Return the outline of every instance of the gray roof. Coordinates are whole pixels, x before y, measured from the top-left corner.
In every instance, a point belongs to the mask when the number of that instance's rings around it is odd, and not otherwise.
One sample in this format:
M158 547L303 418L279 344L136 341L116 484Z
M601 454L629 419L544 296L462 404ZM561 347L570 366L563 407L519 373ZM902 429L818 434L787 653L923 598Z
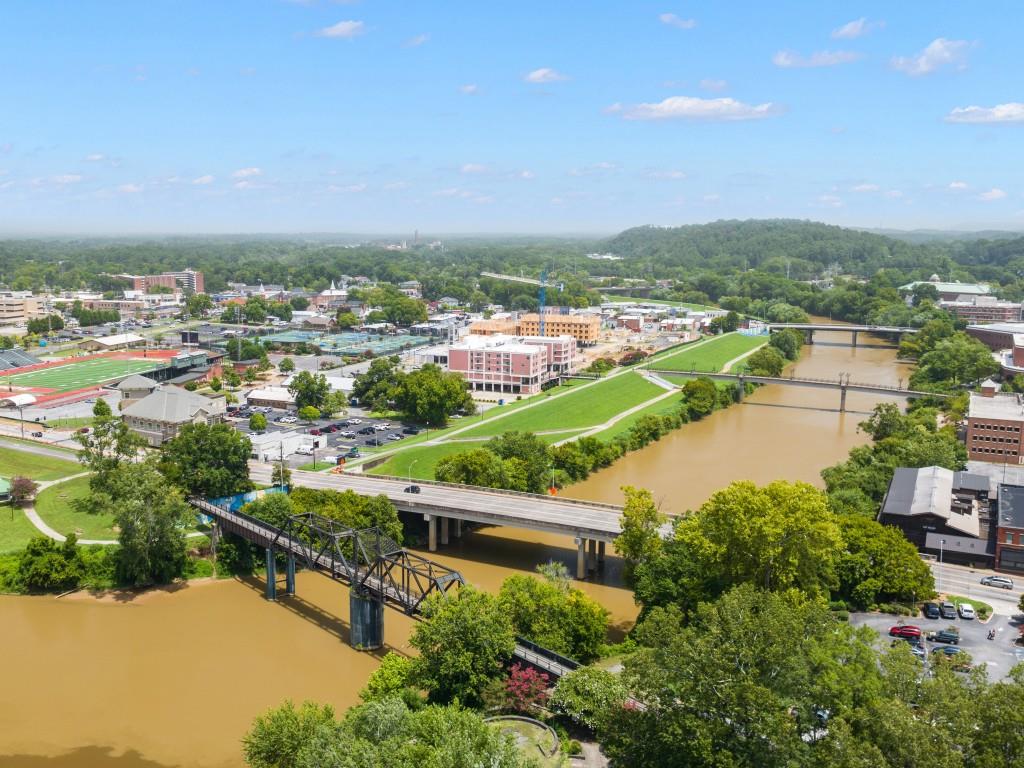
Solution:
M882 515L904 516L933 515L943 518L949 526L971 536L978 536L980 532L980 522L976 513L965 514L953 511L954 472L941 467L933 466L921 468L897 468L889 487L882 510Z
M1001 527L1024 528L1024 486L1006 485L1001 484L999 488L998 507L998 518L997 525Z
M123 412L135 418L145 419L167 423L178 424L191 421L201 410L213 415L224 410L224 403L185 390L174 388L158 388L147 396L125 407Z
M123 379L116 384L114 388L122 391L127 390L136 390L147 389L152 390L158 386L157 382L152 379L141 375L133 374Z
M983 474L966 471L958 471L954 473L953 486L954 490L967 490L979 492L989 492L989 478Z

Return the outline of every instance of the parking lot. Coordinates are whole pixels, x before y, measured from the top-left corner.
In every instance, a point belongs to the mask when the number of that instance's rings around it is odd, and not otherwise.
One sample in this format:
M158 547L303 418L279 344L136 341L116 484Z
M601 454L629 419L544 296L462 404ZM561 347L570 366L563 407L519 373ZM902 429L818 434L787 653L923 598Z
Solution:
M308 435L310 444L315 437L320 446L315 450L318 463L328 457L344 456L354 447L364 451L396 443L418 432L418 427L393 420L371 418L354 408L347 416L333 419L322 419L312 423L297 420L294 412L280 409L261 409L268 421L266 432L286 431ZM250 435L248 411L241 411L246 415L238 416L237 412L228 414L228 421L244 434ZM286 457L289 465L295 467L310 463L313 455L296 453ZM284 423L282 419L296 418L296 422Z
M998 680L1006 676L1015 664L1024 662L1024 649L1013 642L1018 636L1019 616L1010 618L994 615L986 622L961 619L929 619L921 615L910 617L898 617L890 614L864 613L850 613L851 624L869 626L880 633L883 645L890 643L889 629L901 623L919 627L924 635L951 628L955 628L959 632L960 640L958 647L970 655L973 665L985 664L990 680ZM923 645L927 656L948 645L924 640ZM987 640L988 631L995 629L995 639Z

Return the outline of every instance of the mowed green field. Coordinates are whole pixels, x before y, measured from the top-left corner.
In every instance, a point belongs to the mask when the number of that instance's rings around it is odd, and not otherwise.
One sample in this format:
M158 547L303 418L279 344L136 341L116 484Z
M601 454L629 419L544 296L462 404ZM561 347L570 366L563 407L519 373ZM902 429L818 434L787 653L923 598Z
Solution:
M665 390L633 372L625 372L594 384L581 387L560 397L550 399L536 406L522 409L507 416L486 421L466 432L460 433L458 437L492 436L512 430L535 432L554 430L582 429L598 425L612 418L617 414L657 396Z
M0 446L0 476L9 479L14 476L24 476L37 481L49 481L84 472L84 468L76 460L74 454L69 452L67 460L58 458Z
M43 388L63 392L89 387L136 373L153 370L159 365L158 361L100 358L68 363L60 366L1 377L0 382L8 382L22 387Z
M112 515L78 512L73 505L73 501L86 497L89 493L89 476L83 476L45 489L39 493L35 501L35 507L38 514L51 528L65 535L76 533L80 538L91 539L112 540L117 538Z
M737 357L753 350L767 342L767 338L763 336L747 336L736 333L731 333L713 339L706 343L685 347L677 353L656 359L650 363L650 367L657 370L665 370L719 372L725 364Z

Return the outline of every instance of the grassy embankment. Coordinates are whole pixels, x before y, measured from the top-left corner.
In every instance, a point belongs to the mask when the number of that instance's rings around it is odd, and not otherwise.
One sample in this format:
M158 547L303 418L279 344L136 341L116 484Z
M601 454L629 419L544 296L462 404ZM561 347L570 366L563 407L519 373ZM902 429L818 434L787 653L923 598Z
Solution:
M709 343L684 347L677 352L663 356L659 356L650 364L652 368L660 370L707 372L718 372L729 362L739 356L748 353L765 344L767 340L764 336L748 336L735 333L718 337Z
M40 493L35 502L36 511L45 522L56 531L65 535L75 533L79 538L86 539L115 540L117 535L113 528L114 523L113 516L104 514L90 514L75 511L72 505L75 500L86 497L89 492L89 477L83 476L49 487Z
M69 457L69 461L7 448L0 448L0 476L9 479L14 476L25 476L38 482L58 479L81 472L83 467ZM23 549L30 539L38 534L37 530L21 511L8 506L6 510L0 508L0 554Z

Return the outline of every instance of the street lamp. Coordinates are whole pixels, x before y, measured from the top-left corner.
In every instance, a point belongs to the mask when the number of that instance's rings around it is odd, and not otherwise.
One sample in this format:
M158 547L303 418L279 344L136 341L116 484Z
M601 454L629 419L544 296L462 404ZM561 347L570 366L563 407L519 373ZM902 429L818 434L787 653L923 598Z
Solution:
M943 548L945 543L945 539L941 537L940 542L940 547L938 575L937 591L941 594L942 574L943 552Z
M412 483L412 470L414 466L419 460L419 458L413 460L410 464L408 468L408 481L411 487Z

